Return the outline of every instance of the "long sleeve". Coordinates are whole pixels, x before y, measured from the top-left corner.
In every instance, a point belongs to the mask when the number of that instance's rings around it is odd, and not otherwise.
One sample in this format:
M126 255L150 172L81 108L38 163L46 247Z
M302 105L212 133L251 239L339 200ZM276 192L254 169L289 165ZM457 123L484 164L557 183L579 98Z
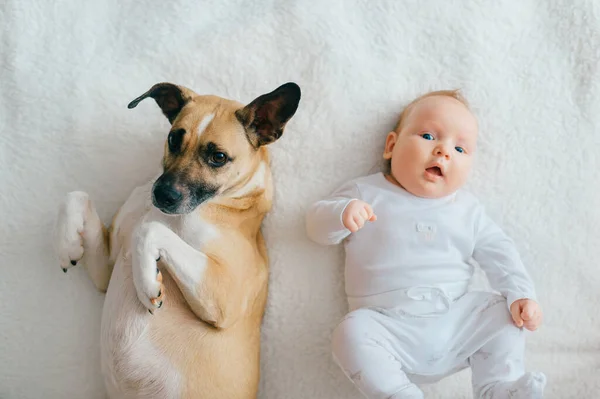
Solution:
M306 227L308 237L319 244L328 245L338 244L350 234L349 230L343 226L342 219L343 212L349 203L355 199L360 199L360 194L355 182L350 182L345 184L338 189L330 196L313 204L308 210L306 220Z
M485 213L481 206L476 223L476 239L473 257L479 264L487 276L492 288L498 291L507 298L508 308L515 300L526 298L535 300L535 291L533 283L524 266L513 242Z

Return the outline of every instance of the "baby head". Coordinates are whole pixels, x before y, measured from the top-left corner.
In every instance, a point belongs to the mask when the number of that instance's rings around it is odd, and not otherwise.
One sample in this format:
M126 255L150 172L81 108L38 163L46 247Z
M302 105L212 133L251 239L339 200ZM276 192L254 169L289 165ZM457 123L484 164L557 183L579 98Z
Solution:
M403 111L395 129L387 135L383 157L390 162L386 177L391 182L398 185L414 195L426 198L439 198L452 194L465 184L471 169L476 148L478 132L478 125L475 117L471 112L466 101L458 91L434 91L419 97L410 103Z

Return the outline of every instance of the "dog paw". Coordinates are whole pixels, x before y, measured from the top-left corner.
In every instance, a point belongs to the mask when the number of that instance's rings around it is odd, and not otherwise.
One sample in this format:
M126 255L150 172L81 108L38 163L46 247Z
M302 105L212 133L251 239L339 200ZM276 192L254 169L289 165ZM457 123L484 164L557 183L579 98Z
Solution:
M157 240L160 235L160 231L167 227L155 222L142 225L135 234L135 246L132 252L132 268L134 284L140 302L153 314L155 310L162 306L164 299L164 287L162 283L162 275L156 264L160 261L160 252L157 245Z
M83 242L83 237L84 225L89 205L89 198L87 193L83 192L70 192L66 197L60 206L56 223L55 238L55 243L61 269L66 273L68 269L76 265L82 259L84 251Z

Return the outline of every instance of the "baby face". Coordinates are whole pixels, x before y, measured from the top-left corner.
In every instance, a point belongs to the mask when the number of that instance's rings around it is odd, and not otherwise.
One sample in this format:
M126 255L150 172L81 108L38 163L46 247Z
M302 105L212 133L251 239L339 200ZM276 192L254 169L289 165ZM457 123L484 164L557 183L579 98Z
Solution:
M471 169L477 141L478 127L475 117L460 101L448 96L432 96L423 99L416 103L405 118L399 132L388 133L384 154L384 159L391 159L391 175L388 179L414 195L426 198L439 198L453 193L465 184Z

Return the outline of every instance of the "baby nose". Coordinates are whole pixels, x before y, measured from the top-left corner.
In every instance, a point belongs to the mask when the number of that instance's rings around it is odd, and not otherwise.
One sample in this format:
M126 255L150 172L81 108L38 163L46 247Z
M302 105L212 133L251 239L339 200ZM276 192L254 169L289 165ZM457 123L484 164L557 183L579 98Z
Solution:
M437 147L436 146L435 152L434 150L435 155L445 157L443 158L449 159L450 157L450 151L447 150L445 146L441 145Z

